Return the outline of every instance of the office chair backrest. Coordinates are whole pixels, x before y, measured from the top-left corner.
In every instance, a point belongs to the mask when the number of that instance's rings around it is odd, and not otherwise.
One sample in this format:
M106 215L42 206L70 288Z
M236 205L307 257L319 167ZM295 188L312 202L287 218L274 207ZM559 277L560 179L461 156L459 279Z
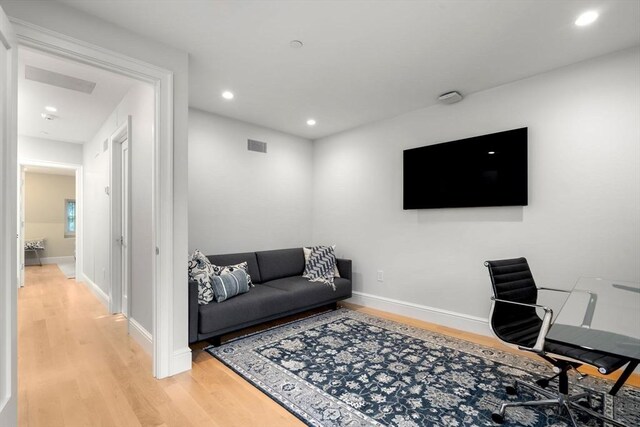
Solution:
M491 279L494 296L499 299L524 303L535 304L537 299L537 289L526 258L519 258L484 262L488 268ZM495 303L491 319L491 326L495 334L504 341L522 345L529 345L531 337L533 337L535 328L539 329L541 320L534 308L504 303ZM534 334L537 336L537 329Z

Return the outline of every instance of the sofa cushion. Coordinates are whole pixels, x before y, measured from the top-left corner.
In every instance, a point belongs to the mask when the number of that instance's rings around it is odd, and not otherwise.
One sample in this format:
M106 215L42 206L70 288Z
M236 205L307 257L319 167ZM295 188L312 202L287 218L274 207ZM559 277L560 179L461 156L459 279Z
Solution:
M351 296L351 281L343 278L334 278L335 291L329 287L322 283L312 282L300 276L289 277L278 279L263 283L262 287L269 287L288 292L292 296L295 303L294 309L306 306L311 304L315 305Z
M251 277L252 283L261 283L261 277L256 258L256 254L253 252L248 252L246 253L241 253L218 255L211 255L207 257L211 263L220 266L225 266L237 264L244 262L248 262L248 273Z
M260 270L261 280L264 282L290 276L301 276L305 267L305 262L302 248L295 248L291 249L284 249L256 252L256 256Z
M219 304L215 303L199 306L199 332L202 334L207 334L214 331L218 331L233 327L244 323L250 320L255 320L267 317L279 312L289 310L293 308L293 296L282 290L266 286L258 285L246 293L237 296Z

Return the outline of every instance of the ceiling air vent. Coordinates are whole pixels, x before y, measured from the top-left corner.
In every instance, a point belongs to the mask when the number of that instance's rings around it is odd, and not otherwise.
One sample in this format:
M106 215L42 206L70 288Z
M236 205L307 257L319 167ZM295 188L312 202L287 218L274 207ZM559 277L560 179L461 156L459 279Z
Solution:
M97 83L66 75L43 69L27 65L25 67L25 79L39 82L63 88L90 94L92 93Z
M248 139L248 150L262 153L266 153L267 151L267 143L265 142L258 141L256 140Z

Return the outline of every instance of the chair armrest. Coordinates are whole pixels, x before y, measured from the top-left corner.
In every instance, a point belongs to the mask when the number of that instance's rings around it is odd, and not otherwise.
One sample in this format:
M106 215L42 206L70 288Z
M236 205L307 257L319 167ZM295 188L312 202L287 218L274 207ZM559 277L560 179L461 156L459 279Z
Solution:
M198 341L198 317L199 313L198 294L198 282L189 280L188 285L188 294L189 324L189 343L193 343Z
M533 347L518 346L519 348L525 350L541 354L544 353L545 338L550 328L553 316L553 312L551 308L537 304L524 303L500 299L491 296L491 300L495 302L506 303L510 304L543 309L545 313L542 320L542 325L535 343Z
M352 261L348 259L341 259L337 258L336 261L336 265L340 274L341 277L350 280L352 280Z
M538 290L542 290L559 292L566 293L571 293L571 291L567 290L559 289L555 288L541 287L537 287Z

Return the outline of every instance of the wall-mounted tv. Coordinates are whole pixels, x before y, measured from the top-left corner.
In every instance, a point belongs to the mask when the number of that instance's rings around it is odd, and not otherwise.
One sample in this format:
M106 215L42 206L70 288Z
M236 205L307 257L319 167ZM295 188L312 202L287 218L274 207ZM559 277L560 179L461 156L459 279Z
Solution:
M528 129L527 127L405 150L403 161L403 209L416 209L500 206L526 206L528 202L528 158L527 153Z

